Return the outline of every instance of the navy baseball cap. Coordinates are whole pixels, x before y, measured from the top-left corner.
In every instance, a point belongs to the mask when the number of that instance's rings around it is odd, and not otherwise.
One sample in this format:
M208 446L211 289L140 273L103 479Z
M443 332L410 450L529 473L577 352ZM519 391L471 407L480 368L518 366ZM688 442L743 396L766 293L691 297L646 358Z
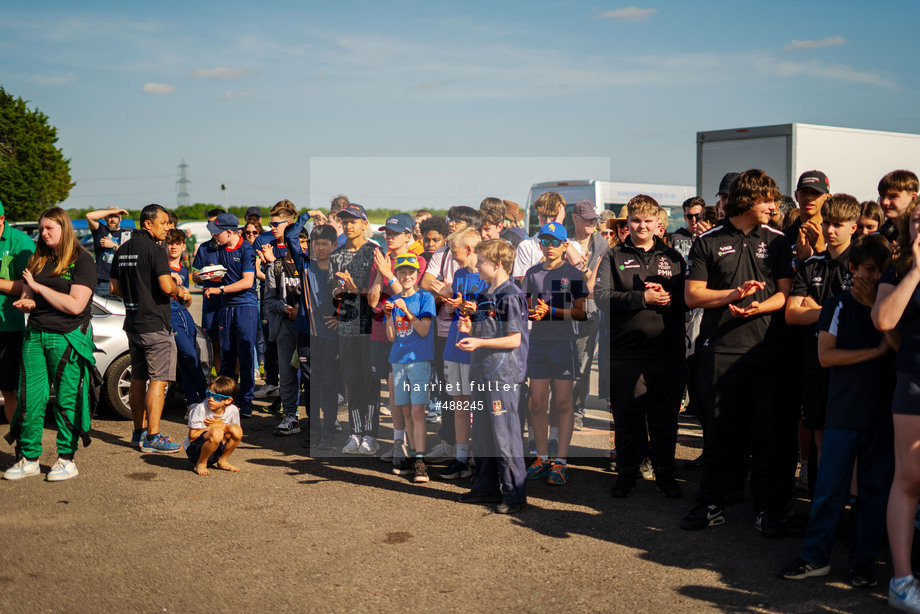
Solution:
M564 242L568 240L566 228L562 224L555 222L549 222L541 227L537 237L541 237L547 235L560 240Z
M366 212L364 207L358 204L350 203L343 206L341 210L338 210L337 217L348 216L361 219L368 220Z
M399 213L388 218L384 226L379 227L379 231L389 230L396 233L413 232L415 224L413 216L406 213Z
M724 175L720 183L718 191L716 195L717 197L721 194L729 194L731 183L741 174L736 172L729 172Z
M253 216L262 217L262 212L260 208L254 206L250 207L246 210L245 217L247 218Z
M237 231L239 227L239 221L237 217L231 213L223 213L219 215L212 221L207 224L207 230L213 235L217 235L224 231L229 230Z
M815 170L803 172L799 178L797 184L796 191L805 188L811 189L823 194L829 193L829 181L825 173Z

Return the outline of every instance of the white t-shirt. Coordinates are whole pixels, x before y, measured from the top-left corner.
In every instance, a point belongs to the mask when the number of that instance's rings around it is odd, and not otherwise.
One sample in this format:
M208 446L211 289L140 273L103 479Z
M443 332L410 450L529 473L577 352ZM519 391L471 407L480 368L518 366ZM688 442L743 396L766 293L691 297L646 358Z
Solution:
M446 245L434 251L426 268L426 274L431 273L436 280L443 281L447 286L451 286L454 274L460 267L452 256ZM437 319L437 335L441 337L447 337L452 319L452 314L448 314L446 310L446 305L442 304Z
M210 411L206 400L190 408L189 412L188 425L190 429L206 429L207 425L205 421L211 419L219 419L228 425L241 425L239 409L236 405L232 404L226 407L223 413L219 416Z
M517 248L511 276L513 278L523 277L530 268L540 263L543 257L543 254L537 234L519 243ZM579 253L584 253L579 243L573 240L569 244L574 246Z

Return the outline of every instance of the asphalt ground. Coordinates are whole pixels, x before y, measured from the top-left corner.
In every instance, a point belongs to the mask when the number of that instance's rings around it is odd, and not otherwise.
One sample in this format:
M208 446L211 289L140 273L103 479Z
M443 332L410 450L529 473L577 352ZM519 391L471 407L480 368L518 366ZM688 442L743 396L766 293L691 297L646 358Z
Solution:
M605 459L608 421L599 399L591 396L585 431L576 433L568 485L560 487L529 481L527 509L514 516L496 515L487 507L456 502L470 483L433 480L420 486L390 473L391 466L374 458L347 456L312 458L302 444L307 432L285 438L272 435L280 417L261 413L244 422L245 439L231 460L243 470L236 474L215 470L207 478L195 475L185 455L148 455L130 446L131 423L102 413L93 420L93 443L75 457L81 475L67 482L49 483L39 476L0 484L0 612L334 612L357 611L471 612L512 611L539 612L885 612L890 566L879 566L880 586L867 592L846 585L846 541L837 540L831 576L795 582L780 579L774 574L800 552L801 538L765 539L754 530L749 503L727 508L725 525L696 532L684 532L677 525L692 503L700 472L686 469L678 476L686 496L679 500L665 500L647 480L625 501L608 496L615 477ZM677 457L696 458L702 443L697 422L682 419ZM187 435L182 401L166 411L161 431L179 442ZM54 461L54 426L49 420L44 436L43 474ZM386 416L381 423L382 451L387 450L393 427ZM15 460L6 442L0 443L0 468ZM437 425L429 425L429 447L437 442ZM10 428L0 424L0 437Z

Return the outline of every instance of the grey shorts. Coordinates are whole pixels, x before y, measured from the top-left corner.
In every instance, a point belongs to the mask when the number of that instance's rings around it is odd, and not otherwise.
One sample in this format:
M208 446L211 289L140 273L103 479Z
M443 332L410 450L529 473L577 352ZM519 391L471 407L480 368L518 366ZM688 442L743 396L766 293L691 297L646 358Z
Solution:
M127 333L132 370L131 380L175 381L176 377L177 351L176 345L171 331L164 330L155 332L143 333Z

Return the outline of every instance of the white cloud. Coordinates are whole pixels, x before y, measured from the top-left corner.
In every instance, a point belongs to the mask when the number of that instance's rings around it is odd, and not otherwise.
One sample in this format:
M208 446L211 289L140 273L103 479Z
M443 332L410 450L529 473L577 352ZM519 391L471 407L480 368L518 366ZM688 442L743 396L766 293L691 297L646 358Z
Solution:
M64 73L52 71L46 71L41 73L30 75L27 80L33 83L43 85L61 85L74 82L76 79L76 73Z
M148 82L143 86L142 91L149 93L160 94L172 94L177 88L173 85L152 82Z
M235 92L227 91L220 96L221 99L228 100L240 98L249 98L253 95L247 91L239 92Z
M786 51L802 49L812 49L836 46L847 44L849 41L842 36L837 35L820 39L808 40L793 40L789 43L784 45L782 49Z
M631 22L646 21L652 16L660 12L656 9L645 9L631 6L618 9L600 12L596 16L596 18L603 19L612 19L618 21Z
M231 79L236 79L255 74L258 74L253 70L239 67L233 68L225 66L218 66L218 67L207 69L199 69L189 72L187 76L193 78Z
M861 71L847 65L835 64L826 64L816 60L804 62L784 61L767 58L755 62L755 67L764 72L777 77L787 77L804 76L837 81L844 81L894 89L900 89L899 85L885 75L868 71Z

